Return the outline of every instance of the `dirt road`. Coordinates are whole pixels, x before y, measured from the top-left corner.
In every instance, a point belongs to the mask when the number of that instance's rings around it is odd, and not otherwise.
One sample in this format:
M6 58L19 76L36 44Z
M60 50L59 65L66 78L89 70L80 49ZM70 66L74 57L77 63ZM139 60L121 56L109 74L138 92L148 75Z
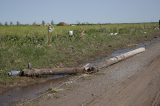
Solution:
M67 83L63 86L62 86L58 88L64 91L58 91L58 93L54 94L55 93L50 93L43 97L28 104L27 105L33 104L31 105L50 106L159 106L160 104L160 40L156 41L153 42L155 43L151 43L145 47L147 48L145 52L132 57L124 61L120 62L102 70L101 70L97 73L89 76L85 75L81 75L81 77L77 76L69 80L70 83Z
M160 56L159 56L147 65L141 72L137 73L131 77L127 79L121 83L113 87L112 90L109 90L103 93L100 97L89 103L87 104L90 106L151 106L160 105L159 102L160 104Z

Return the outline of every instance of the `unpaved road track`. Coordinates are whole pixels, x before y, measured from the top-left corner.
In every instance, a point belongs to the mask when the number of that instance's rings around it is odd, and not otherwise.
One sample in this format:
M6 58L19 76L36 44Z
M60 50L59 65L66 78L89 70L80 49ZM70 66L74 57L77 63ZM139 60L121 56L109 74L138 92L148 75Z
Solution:
M34 103L33 104L44 106L160 106L160 40L159 40L148 45L146 51L142 53L132 57L126 60L113 65L107 68L101 70L97 73L93 75L81 78L74 83L61 87L66 90L57 93L57 94L52 97L48 98L47 96L42 99L42 98Z
M131 77L127 79L118 85L114 86L112 90L109 90L103 93L100 97L93 101L88 104L90 106L129 106L154 106L159 104L160 102L160 57L158 57L155 59L146 66L141 72L137 73Z

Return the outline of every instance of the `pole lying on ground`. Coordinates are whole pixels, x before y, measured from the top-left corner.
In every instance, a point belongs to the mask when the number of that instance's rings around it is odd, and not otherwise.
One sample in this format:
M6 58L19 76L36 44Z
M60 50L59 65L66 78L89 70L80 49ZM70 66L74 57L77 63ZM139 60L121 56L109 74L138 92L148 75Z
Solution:
M136 49L117 56L113 57L109 59L104 60L96 64L89 63L83 66L83 67L67 68L50 68L46 69L48 68L42 69L24 69L23 71L23 75L26 76L33 76L48 75L63 74L69 74L84 73L96 72L97 70L98 69L99 69L110 66L111 65L123 60L137 54L145 51L145 48L143 47Z
M145 49L146 48L142 47L137 49L124 53L125 54L121 54L117 56L113 57L109 59L107 59L98 63L97 66L98 69L101 68L109 66L123 60L132 56L136 55L137 54L145 51Z
M24 69L23 71L23 75L26 76L34 76L45 75L49 75L64 74L70 74L83 73L84 71L84 69L82 68L48 68L40 69L36 69L32 68L34 69Z

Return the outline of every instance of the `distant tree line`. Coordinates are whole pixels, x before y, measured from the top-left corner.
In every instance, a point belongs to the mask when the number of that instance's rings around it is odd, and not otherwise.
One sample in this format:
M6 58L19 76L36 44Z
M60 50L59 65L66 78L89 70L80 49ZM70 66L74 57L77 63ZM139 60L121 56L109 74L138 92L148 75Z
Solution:
M40 24L35 22L34 22L31 24L23 24L18 21L15 23L11 22L13 21L7 22L7 21L3 23L1 22L0 21L0 26L28 26L26 25L30 26L28 25L39 26L44 26L49 24L54 25L54 21L53 20L49 23L46 23L43 19L42 22Z
M11 20L11 22L7 22L7 20L4 24L1 22L0 21L0 26L8 26L19 25L24 25L19 23L21 22L17 21L15 25Z
M15 23L11 22L13 21L7 22L8 21L4 22L4 25L1 21L0 24L0 26L27 26L31 25L36 26L44 26L49 24L53 25L62 26L75 25L95 25L100 24L98 25L111 24L109 23L96 23L82 22L83 23L77 22L77 24L69 24L65 22L60 22L57 24L56 25L52 19L50 23L48 23L43 20L42 19L41 23L38 23L34 22L31 24L23 24L18 21Z
M52 19L50 23L48 23L43 20L41 21L43 22L39 23L34 22L31 24L23 24L18 21L15 23L11 22L13 21L7 22L7 21L3 23L1 22L0 21L0 26L31 26L29 25L38 26L45 26L49 24L52 25L61 26L65 26L72 25L70 26L75 25L104 25L113 24L111 23L96 23L82 22L83 23L78 22L75 24L69 24L65 22L60 22L57 24L56 25ZM159 21L159 30L160 28L160 19ZM123 24L131 24L129 23L120 23Z
M75 25L93 25L100 24L98 25L107 24L111 24L109 23L96 23L82 22L84 23L77 22L77 24L69 24L65 22L60 22L57 24L56 25L52 19L50 23L48 23L43 20L42 19L41 23L38 23L34 22L31 24L23 24L18 21L15 23L11 22L13 21L7 22L7 21L3 23L1 22L0 21L0 26L27 26L31 25L36 26L44 26L49 24L53 25L62 26Z

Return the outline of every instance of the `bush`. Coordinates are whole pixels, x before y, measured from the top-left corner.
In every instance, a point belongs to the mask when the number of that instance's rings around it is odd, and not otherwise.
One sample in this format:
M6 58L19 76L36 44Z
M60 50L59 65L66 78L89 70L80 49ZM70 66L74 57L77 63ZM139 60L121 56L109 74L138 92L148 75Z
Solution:
M68 24L64 22L61 22L56 25L58 26L67 26Z

